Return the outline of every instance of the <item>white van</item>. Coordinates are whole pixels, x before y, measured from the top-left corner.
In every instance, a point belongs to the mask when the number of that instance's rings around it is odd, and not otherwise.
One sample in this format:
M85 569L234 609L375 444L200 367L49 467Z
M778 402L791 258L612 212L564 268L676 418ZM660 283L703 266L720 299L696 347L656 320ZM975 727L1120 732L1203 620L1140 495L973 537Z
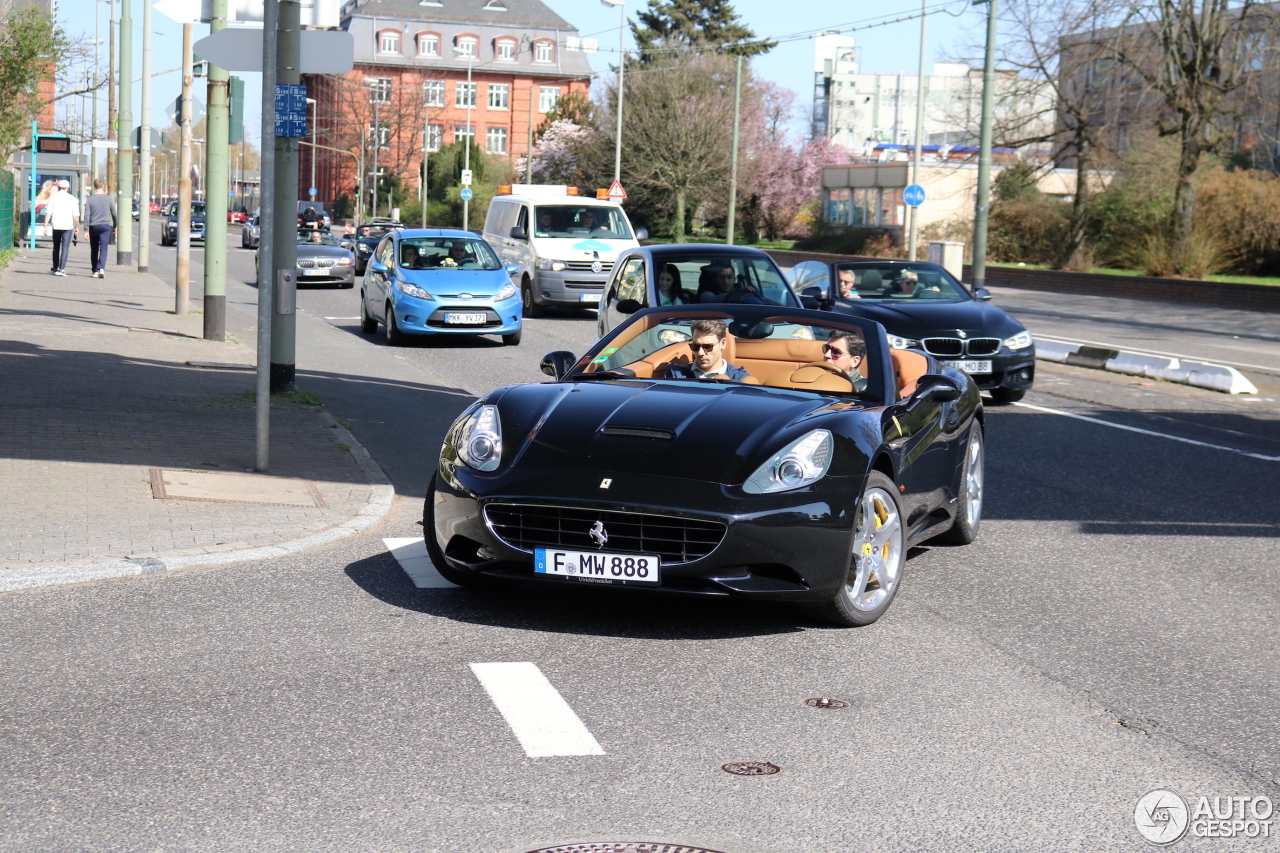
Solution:
M518 265L524 317L538 317L543 306L597 307L618 254L639 245L638 238L620 204L576 195L576 189L563 186L513 185L510 192L492 198L483 230L483 237L499 254L505 263ZM639 240L648 236L641 230Z

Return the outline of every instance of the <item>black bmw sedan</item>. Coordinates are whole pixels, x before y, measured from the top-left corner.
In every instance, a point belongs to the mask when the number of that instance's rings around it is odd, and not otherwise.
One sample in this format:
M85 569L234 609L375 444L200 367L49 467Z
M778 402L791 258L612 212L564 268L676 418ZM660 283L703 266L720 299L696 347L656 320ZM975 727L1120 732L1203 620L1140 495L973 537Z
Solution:
M984 288L972 293L938 264L889 260L869 260L834 263L806 261L794 266L790 278L797 292L817 287L822 289L825 309L874 320L884 325L893 348L921 349L950 366L970 374L980 390L988 392L996 403L1018 402L1033 385L1035 369L1035 343L1026 328L990 302L990 295Z
M981 399L971 377L919 352L891 349L879 324L850 316L781 306L723 303L652 307L634 313L581 356L551 352L542 365L554 382L499 387L466 409L447 432L425 503L424 528L428 553L445 579L467 586L504 582L598 585L684 595L736 596L803 603L837 626L861 626L880 619L899 590L909 547L935 537L966 545L977 536L983 497L984 444Z

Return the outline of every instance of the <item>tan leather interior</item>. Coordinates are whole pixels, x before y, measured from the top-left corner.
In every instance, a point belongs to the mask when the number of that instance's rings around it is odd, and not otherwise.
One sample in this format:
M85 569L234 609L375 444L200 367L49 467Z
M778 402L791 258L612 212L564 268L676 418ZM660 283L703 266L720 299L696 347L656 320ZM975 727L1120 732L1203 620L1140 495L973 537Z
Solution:
M770 387L780 387L804 390L838 392L847 393L853 391L852 382L823 368L811 365L807 365L791 371L785 371L769 378L764 384Z
M928 361L926 357L918 353L905 350L891 349L890 354L900 400L908 397L916 390L917 382L928 370Z

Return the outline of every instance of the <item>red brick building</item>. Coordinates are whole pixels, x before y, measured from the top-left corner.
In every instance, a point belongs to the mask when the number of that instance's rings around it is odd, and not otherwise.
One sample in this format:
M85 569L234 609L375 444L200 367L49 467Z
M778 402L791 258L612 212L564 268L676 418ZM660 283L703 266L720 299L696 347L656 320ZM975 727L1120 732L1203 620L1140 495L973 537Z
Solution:
M320 201L332 202L342 194L353 195L363 159L367 187L372 185L375 135L382 141L377 153L379 172L401 174L404 188L416 197L424 148L430 153L471 133L484 151L514 159L527 152L532 133L560 98L570 92L588 93L592 71L582 48L595 46L539 0L352 0L342 7L341 22L355 39L355 68L347 75L304 75L310 97L315 98L316 145L341 149L343 153L300 146L300 195L305 198L312 179L312 155L315 151L315 183Z

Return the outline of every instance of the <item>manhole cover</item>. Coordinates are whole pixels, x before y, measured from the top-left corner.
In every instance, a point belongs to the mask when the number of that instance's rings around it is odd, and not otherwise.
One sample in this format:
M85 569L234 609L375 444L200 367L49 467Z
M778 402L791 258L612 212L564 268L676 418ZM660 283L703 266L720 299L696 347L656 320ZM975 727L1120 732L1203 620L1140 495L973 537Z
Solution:
M849 703L843 700L823 697L821 698L810 698L805 700L804 704L811 707L826 709L843 709L849 707Z
M325 508L326 504L314 483L306 480L260 475L203 471L193 469L183 470L151 468L149 472L152 494L155 499L247 504L258 504Z
M771 763L756 761L747 761L743 762L730 762L722 765L722 769L731 774L745 776L757 776L772 775L780 772L781 768Z
M719 853L708 848L666 843L641 842L589 842L541 848L528 853Z

